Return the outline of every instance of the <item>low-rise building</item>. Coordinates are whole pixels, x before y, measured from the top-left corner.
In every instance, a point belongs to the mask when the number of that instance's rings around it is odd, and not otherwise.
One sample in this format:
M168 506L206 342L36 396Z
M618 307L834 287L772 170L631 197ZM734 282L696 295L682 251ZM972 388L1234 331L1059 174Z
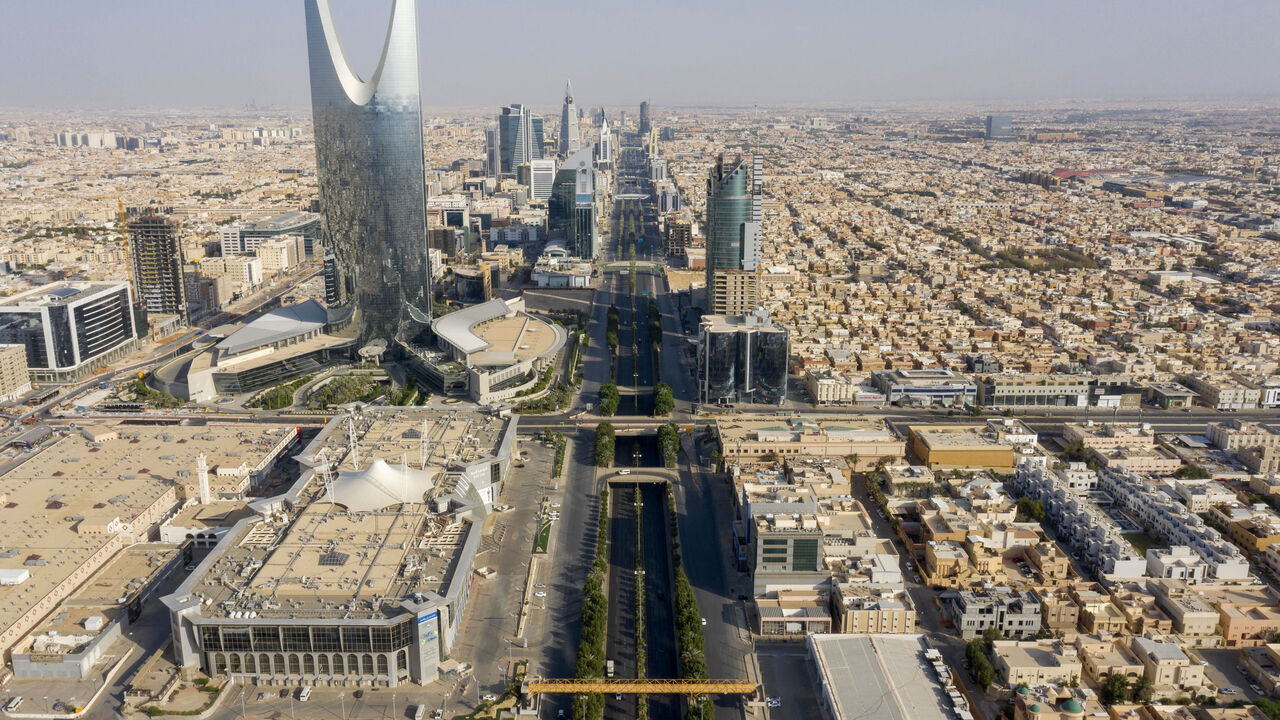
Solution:
M1231 451L1257 447L1280 447L1280 433L1273 431L1270 427L1236 418L1208 424L1208 435L1212 444L1219 449Z
M1190 638L1201 637L1208 637L1218 634L1219 613L1202 600L1192 587L1183 581L1170 579L1151 579L1146 582L1146 588L1154 596L1159 607L1171 618L1175 632Z
M1029 406L1084 407L1088 405L1091 383L1089 377L1057 374L1009 374L1005 375L990 375L982 377L977 384L977 401L980 406L1000 408L1025 407Z
M1028 685L1057 684L1068 685L1081 679L1082 666L1075 649L1056 639L1023 641L997 640L992 645L993 664L1003 682L1010 687L1024 684Z
M1014 590L1008 587L996 587L989 590L960 590L948 606L953 622L965 640L980 636L987 628L995 628L1005 637L1027 638L1035 636L1041 629L1041 610L1039 600L1035 593L1029 590Z
M851 583L837 583L833 595L833 613L836 620L836 631L842 633L916 633L917 615L909 595L903 590L890 590L868 587Z
M788 457L802 455L856 457L855 471L868 469L884 458L903 458L906 444L892 433L882 421L863 418L781 418L764 415L737 415L731 418L716 420L715 428L721 451L727 463L758 461L768 457Z
M1186 691L1196 691L1205 685L1205 676L1204 667L1198 662L1192 661L1180 647L1173 643L1157 641L1146 637L1135 637L1130 640L1130 649L1133 654L1143 665L1143 676L1159 690L1163 688L1175 688Z
M1205 581L1210 569L1201 557L1186 546L1174 546L1166 548L1149 548L1146 555L1148 576L1154 578L1176 579L1192 584Z
M1248 409L1257 408L1262 396L1261 389L1243 382L1234 376L1197 373L1178 376L1178 382L1197 393L1199 401L1207 407L1218 409Z
M872 383L885 395L888 402L904 406L926 406L961 407L975 404L977 399L977 387L972 381L950 369L942 368L911 369L905 368L896 368L891 370L883 370L872 373Z
M16 344L0 345L0 402L11 402L31 391L32 386L27 367L26 349L24 345Z
M914 453L931 469L948 468L1014 468L1015 452L1012 444L1001 442L995 434L980 426L954 425L913 425L910 429L911 446Z
M1116 639L1109 635L1089 635L1083 634L1077 636L1074 644L1081 662L1083 671L1083 679L1096 686L1102 686L1108 677L1118 674L1126 678L1131 685L1142 677L1145 669L1142 663L1130 650L1126 641Z

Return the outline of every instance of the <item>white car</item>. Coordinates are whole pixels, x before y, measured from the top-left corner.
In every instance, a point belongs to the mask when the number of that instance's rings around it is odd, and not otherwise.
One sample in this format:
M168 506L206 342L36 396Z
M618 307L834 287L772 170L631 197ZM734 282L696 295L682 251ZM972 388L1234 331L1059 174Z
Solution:
M534 593L535 597L543 598L547 597L547 593L544 591L539 591Z
M701 618L701 624L702 626L706 626L707 624L707 619L705 618Z
M488 702L493 702L497 700L496 696L492 694L486 694L482 696L482 700Z
M549 505L553 508L557 508L561 507L561 503L556 502Z
M628 475L631 473L630 469L622 469L618 471L619 476L620 475Z
M1220 693L1227 695L1234 695L1238 693L1237 689L1233 687L1227 687L1220 689Z

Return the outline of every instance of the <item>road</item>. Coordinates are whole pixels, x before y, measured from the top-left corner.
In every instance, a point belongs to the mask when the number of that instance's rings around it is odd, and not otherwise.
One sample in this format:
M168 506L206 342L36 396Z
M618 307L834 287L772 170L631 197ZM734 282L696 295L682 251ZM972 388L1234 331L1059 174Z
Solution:
M609 500L611 509L610 518L609 573L606 591L608 598L608 619L604 657L615 662L615 677L639 677L636 659L637 645L637 617L635 611L636 592L642 579L638 574L635 535L638 518L634 498L634 486L613 486ZM620 697L606 697L605 717L623 719L637 717L635 696L624 695Z

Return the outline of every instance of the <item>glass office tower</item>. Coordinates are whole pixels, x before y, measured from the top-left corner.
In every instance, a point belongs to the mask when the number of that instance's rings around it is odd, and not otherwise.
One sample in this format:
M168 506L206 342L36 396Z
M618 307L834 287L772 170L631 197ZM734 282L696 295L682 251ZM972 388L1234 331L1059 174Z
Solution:
M709 173L706 206L706 284L708 295L708 311L718 314L730 314L730 307L737 308L745 304L732 297L721 303L713 296L717 273L741 271L755 272L759 263L760 249L762 191L762 160L761 156L721 155Z
M331 323L342 328L354 323L363 344L378 341L415 344L426 340L420 336L430 328L431 294L426 227L422 121L419 89L416 9L414 0L395 0L383 52L371 80L359 79L344 55L327 0L305 0L318 182L322 216L326 298Z

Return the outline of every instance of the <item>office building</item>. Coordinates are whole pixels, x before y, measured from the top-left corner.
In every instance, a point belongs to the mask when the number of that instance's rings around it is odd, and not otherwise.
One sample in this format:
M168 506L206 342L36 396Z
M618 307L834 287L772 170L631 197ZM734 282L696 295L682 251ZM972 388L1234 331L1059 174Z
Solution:
M535 160L530 163L530 198L536 202L545 202L550 198L556 174L556 161L553 157Z
M514 178L520 166L542 158L544 154L544 137L542 117L531 114L528 108L520 104L512 104L501 109L497 119L500 175Z
M989 140L1010 139L1013 137L1011 117L1005 115L988 115L986 118L985 129L985 138Z
M451 667L472 585L484 518L490 513L513 460L517 419L470 412L399 408L403 412L334 417L298 457L304 468L300 477L281 495L250 505L251 514L237 522L174 592L164 598L173 630L173 660L183 674L196 672L256 684L385 687L432 683Z
M361 342L416 345L429 329L432 307L431 275L426 237L425 192L416 10L415 2L395 2L385 45L372 81L363 81L356 75L341 48L328 0L306 0L307 31L320 208L324 218L323 231L325 299L333 326L359 335Z
M134 289L139 306L149 315L177 315L184 325L188 320L183 273L183 253L178 233L179 225L177 220L153 208L129 210L126 222L126 231L132 268Z
M759 282L756 274L760 258L762 203L762 156L721 155L709 174L706 205L706 279L708 312L718 315L741 314L744 307L754 307L759 298Z
M578 112L574 102L572 87L570 82L566 81L565 94L560 123L558 149L560 158L566 158L576 153L581 147L581 139Z
M591 161L591 150L583 148L566 160L555 175L555 179L548 203L548 233L550 239L563 241L565 248L572 256L584 259L594 259L598 250L599 232L597 211L595 170Z
M650 104L647 100L641 102L639 108L639 118L638 133L642 138L646 136L650 133L651 127Z
M20 344L25 348L27 364L31 379L38 382L67 382L84 376L127 354L136 346L137 332L131 306L129 284L122 282L58 282L0 299L0 344Z
M492 299L493 295L492 272L488 263L480 263L475 266L460 266L454 268L454 274L455 290L459 301L465 303L480 303Z
M487 176L496 178L501 175L501 148L499 126L495 123L485 128L485 171Z
M242 255L255 255L260 244L282 236L299 236L303 238L303 254L300 260L311 261L316 259L321 230L321 223L319 214L296 211L292 211L270 217L264 220L233 224L220 230L219 236L222 256L227 257Z
M918 369L896 368L892 370L875 371L872 375L871 381L886 397L890 403L903 406L927 406L962 407L976 403L977 386L966 377L947 368L926 368Z
M767 312L759 308L748 314L738 317L707 315L702 318L698 342L699 402L722 404L740 402L780 405L786 397L789 348L789 331L784 327L773 324Z

